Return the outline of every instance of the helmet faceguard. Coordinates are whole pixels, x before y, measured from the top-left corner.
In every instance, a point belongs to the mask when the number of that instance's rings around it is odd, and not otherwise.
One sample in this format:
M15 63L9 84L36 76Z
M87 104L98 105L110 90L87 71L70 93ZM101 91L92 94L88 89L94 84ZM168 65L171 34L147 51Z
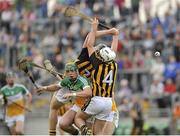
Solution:
M110 49L112 48L110 48L104 44L99 44L96 48L96 53L101 57L104 62L108 62L114 60L116 57L116 55L114 51L112 50Z

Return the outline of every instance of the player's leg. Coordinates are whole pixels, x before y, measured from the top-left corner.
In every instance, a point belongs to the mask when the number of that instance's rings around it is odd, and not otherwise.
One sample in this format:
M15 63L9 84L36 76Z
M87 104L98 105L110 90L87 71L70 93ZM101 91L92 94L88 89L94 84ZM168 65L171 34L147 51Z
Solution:
M15 126L16 124L14 122L14 118L12 117L7 117L6 115L6 120L5 121L8 127L9 131L11 135L16 135Z
M93 134L98 135L102 135L102 131L105 125L106 121L104 120L95 119L93 127Z
M59 111L57 111L59 107L63 105L64 104L60 102L56 99L55 94L51 100L50 106L49 117L49 135L56 135L56 131L57 117L57 112Z
M99 113L95 115L95 121L93 127L93 134L98 135L108 135L112 134L112 130L114 128L113 126L113 116L111 114L112 106L112 102L111 98L107 98L97 97L96 99L96 103L97 109L101 109L101 112L97 112ZM113 128L109 128L109 127L113 127Z
M93 126L95 119L95 118L96 117L92 116L86 120L86 126L92 130L93 132Z
M11 135L16 135L15 127L15 123L13 126L8 126L9 130Z
M24 122L20 121L17 121L16 124L15 130L17 135L23 135L24 133Z
M16 117L16 123L15 130L17 135L23 135L24 133L24 115L20 115Z
M59 134L60 135L64 135L66 133L61 129L59 128L59 124L62 117L63 116L58 116L58 122L56 126L56 130L58 130Z
M107 121L104 128L103 129L103 133L109 135L113 135L114 132L117 127L118 129L119 119L119 112L117 111L112 111L110 114L110 118L112 118L112 121Z
M86 124L86 120L90 118L92 116L88 114L83 111L78 111L75 117L75 122L76 126L80 129L82 135L87 135L91 133L92 133L91 127L90 129Z
M59 123L59 127L63 130L73 135L78 135L79 131L72 125L74 122L74 118L76 114L76 112L70 109L70 110L67 111L62 117Z

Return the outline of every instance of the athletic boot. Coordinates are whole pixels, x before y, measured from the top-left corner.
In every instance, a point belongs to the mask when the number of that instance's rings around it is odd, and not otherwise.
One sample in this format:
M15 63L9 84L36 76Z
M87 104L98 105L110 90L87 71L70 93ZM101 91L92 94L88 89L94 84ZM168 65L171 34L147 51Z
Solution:
M80 130L81 130L81 135L93 135L92 130L85 125L83 125Z

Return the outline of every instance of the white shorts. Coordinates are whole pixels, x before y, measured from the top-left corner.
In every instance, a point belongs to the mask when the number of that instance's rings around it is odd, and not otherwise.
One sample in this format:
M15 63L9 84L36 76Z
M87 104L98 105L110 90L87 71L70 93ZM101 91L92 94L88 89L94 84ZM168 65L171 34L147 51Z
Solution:
M117 129L119 125L119 112L117 111L113 111L110 113L110 117L111 115L113 119L113 123Z
M93 97L92 97L90 101L87 105L82 108L83 111L88 114L95 116L95 118L99 119L100 120L111 121L112 123L113 119L113 115L112 117L111 114L110 115L112 108L112 98L108 97L104 97L97 96Z
M24 115L17 115L19 116L14 116L12 117L6 116L5 122L6 122L8 127L11 127L18 121L24 122L25 118Z
M76 112L77 112L81 110L81 108L75 104L69 109ZM95 122L94 121L94 116L90 117L90 118L86 120L86 122L91 123Z
M81 108L75 104L69 109L76 112L77 112L81 110Z
M56 98L59 102L64 103L64 104L69 102L71 99L71 98L64 99L63 96L64 94L72 92L70 90L63 88L61 89L56 93L54 94Z

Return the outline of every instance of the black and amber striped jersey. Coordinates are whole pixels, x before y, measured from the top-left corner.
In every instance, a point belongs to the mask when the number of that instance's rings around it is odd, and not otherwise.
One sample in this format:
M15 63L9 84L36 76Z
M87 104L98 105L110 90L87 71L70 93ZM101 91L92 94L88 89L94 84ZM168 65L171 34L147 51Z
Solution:
M58 110L58 116L63 116L66 112L67 111L70 109L70 106L71 108L73 104L70 102L71 103L67 103L61 106Z
M107 62L103 62L99 57L95 51L90 57L90 61L92 65L94 70L93 69L92 76L92 86L93 96L110 97L112 97L112 94L113 92L116 79L117 69L117 63L115 61Z
M66 110L66 108L64 104L63 106L61 106L58 110L58 116L63 116L65 114Z
M75 62L76 62L79 72L79 74L86 77L86 78L90 78L91 76L91 74L93 70L92 64L90 62L87 48L83 48L80 54Z

